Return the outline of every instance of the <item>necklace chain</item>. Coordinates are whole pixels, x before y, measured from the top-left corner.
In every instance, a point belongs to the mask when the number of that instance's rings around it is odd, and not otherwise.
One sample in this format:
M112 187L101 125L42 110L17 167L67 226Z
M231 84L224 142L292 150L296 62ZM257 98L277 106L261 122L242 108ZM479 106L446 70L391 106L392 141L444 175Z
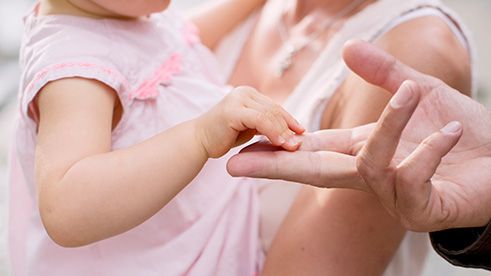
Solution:
M332 19L323 24L324 25L314 33L307 38L303 43L296 45L288 41L288 33L286 25L284 21L284 15L285 11L283 11L280 21L278 25L278 30L283 45L285 49L281 56L276 72L277 77L281 78L294 64L294 59L297 54L316 40L325 32L325 30L330 28L340 19L350 13L363 4L367 0L357 0L352 2L332 17Z

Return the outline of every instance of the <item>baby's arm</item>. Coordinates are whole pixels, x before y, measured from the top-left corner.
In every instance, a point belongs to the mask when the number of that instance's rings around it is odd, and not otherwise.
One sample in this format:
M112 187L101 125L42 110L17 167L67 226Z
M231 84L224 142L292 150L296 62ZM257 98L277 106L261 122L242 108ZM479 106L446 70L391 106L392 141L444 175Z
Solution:
M212 49L231 31L239 24L243 22L252 12L264 4L265 0L220 0L212 3L208 2L200 6L190 14L190 18L200 31L200 34L203 44Z
M47 85L37 98L40 118L36 152L36 176L41 217L50 237L60 245L71 247L84 245L122 233L144 222L164 206L196 176L209 157L219 157L228 151L234 144L246 141L257 131L266 134L274 143L294 150L298 145L284 143L279 135L289 138L289 126L295 125L297 132L300 127L278 107L252 99L256 92L245 89L227 96L220 104L198 119L185 122L132 147L120 150L111 151L111 130L113 123L113 110L118 99L112 89L96 81L76 78L55 81Z

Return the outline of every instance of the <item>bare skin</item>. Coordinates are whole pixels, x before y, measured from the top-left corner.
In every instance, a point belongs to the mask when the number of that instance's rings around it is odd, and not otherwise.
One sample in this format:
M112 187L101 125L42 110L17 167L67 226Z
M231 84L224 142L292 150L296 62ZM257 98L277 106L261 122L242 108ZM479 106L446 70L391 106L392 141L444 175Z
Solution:
M171 0L143 0L135 1L131 0L125 1L99 0L43 0L40 6L39 13L44 15L51 14L61 14L79 16L94 18L109 18L126 19L130 20L164 10L169 6ZM203 44L210 48L214 48L221 38L229 32L241 22L255 10L263 5L266 0L220 0L200 7L193 11L189 15L189 19L199 28ZM216 21L211 22L207 19L216 16L216 13L220 15L220 24L216 24Z
M300 193L281 229L268 255L263 275L378 275L382 273L401 241L404 231L399 222L391 217L373 196L363 192L340 190L320 190L305 188ZM324 33L314 44L297 55L294 67L279 80L275 75L275 58L282 44L277 28L283 8L283 1L270 1L266 5L243 51L231 80L232 84L248 84L254 86L279 103L285 100L316 58L319 52L343 23L344 19ZM462 91L470 91L470 72L467 53L465 49L441 20L433 17L424 17L402 24L383 36L376 44L404 62L423 72L439 77L452 86ZM376 121L392 95L381 89L368 84L352 73L346 80L336 93L333 99L326 108L322 122L321 128L348 128ZM329 18L350 1L334 1L305 0L297 2L287 10L285 18L293 41L304 38L315 31L320 22ZM414 47L411 41L418 41L418 47ZM357 91L357 97L352 97L352 91Z
M119 100L115 91L98 81L80 78L67 78L48 83L39 93L34 102L38 110L38 129L35 159L36 179L40 215L47 232L57 244L67 247L78 247L117 235L135 227L150 218L191 182L209 158L221 157L233 147L248 141L257 133L264 134L276 144L290 150L298 149L299 143L294 134L302 133L303 129L292 116L265 96L250 88L244 87L237 88L209 111L196 119L184 122L131 147L118 150L112 150L112 130L118 119L117 108ZM50 15L49 8L72 9L74 14L93 13L74 5L57 6L55 1L41 8Z
M398 220L390 216L376 198L369 194L354 191L338 190L332 191L305 189L299 196L277 238L279 246L273 245L270 262L266 264L265 271L270 271L270 275L281 273L292 275L301 271L310 271L313 276L330 270L329 275L380 275L390 261L404 234L404 230ZM393 55L417 69L440 78L461 91L470 92L470 78L467 53L443 22L435 18L421 18L401 25L392 30L375 43ZM332 101L325 111L322 128L349 128L376 121L391 97L385 90L367 84L352 73L337 92L338 101ZM280 259L284 258L286 252L302 248L296 255L286 253L291 260L300 260L305 266L279 266ZM397 46L400 42L407 40L418 39L422 42L421 51ZM293 213L298 209L304 209L310 205L314 205L314 199L323 197L326 199L312 211ZM295 232L295 226L310 230L304 236L298 237ZM321 240L313 241L309 240L313 232L319 234ZM363 94L353 98L351 91L357 91ZM448 44L444 43L436 45L432 41L448 41ZM312 259L312 255L326 257ZM346 252L344 256L340 257L340 252ZM424 29L425 25L434 27ZM349 265L357 262L359 266ZM434 40L440 36L443 40ZM444 67L450 71L440 70Z
M229 170L233 175L290 180L327 188L351 188L375 194L387 210L408 229L423 232L444 230L449 228L480 227L488 224L491 217L489 173L491 151L490 146L491 112L482 105L445 84L440 80L413 70L371 44L360 41L351 41L344 48L344 59L349 67L367 81L395 94L377 123L350 129L323 130L303 136L301 149L293 153L285 152L266 144L255 144L243 150L229 161ZM322 166L313 167L309 160L317 160Z
M207 2L205 5L202 5L190 12L189 17L198 28L200 32L202 43L212 49L219 43L222 38L232 30L236 26L244 20L255 10L260 8L266 0L222 0L218 1ZM216 15L220 15L220 19L216 20ZM208 20L211 18L215 18L215 20Z

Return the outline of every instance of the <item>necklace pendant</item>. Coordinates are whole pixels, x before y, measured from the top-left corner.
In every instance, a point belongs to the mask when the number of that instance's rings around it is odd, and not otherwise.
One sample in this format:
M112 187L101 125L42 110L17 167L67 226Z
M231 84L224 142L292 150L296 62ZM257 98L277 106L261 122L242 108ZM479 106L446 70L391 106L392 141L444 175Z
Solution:
M293 45L289 44L284 54L281 55L280 61L277 67L276 74L277 77L280 78L285 74L285 72L289 70L293 65L293 58L297 52L297 50Z
M292 65L291 59L286 59L286 58L280 62L276 71L276 76L280 78L283 77L283 76L285 73Z

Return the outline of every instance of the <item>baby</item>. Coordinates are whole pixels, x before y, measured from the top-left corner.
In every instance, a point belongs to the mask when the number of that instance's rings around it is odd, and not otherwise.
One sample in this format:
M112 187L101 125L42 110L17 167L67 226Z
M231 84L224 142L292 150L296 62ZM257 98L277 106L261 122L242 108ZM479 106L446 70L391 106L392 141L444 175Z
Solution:
M11 164L10 251L15 275L249 275L258 272L257 239L257 205L254 187L234 184L226 172L224 158L206 161L224 156L231 148L249 141L255 134L264 134L275 145L293 151L300 145L295 135L305 131L289 114L266 97L247 87L232 89L225 87L212 55L199 41L193 26L171 10L166 11L170 1L145 0L141 1L116 0L42 0L25 19L25 31L20 59L23 70L21 82L19 116Z

